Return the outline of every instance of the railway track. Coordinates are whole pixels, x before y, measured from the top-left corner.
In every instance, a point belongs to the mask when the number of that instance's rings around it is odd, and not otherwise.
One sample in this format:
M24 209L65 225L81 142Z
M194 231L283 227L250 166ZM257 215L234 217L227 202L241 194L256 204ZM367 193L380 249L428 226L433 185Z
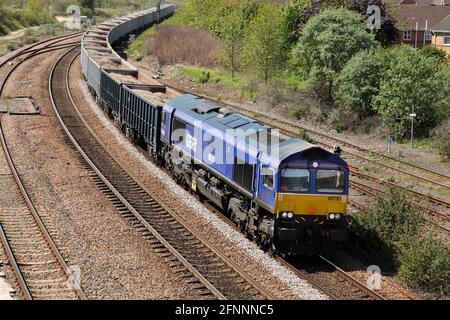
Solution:
M362 300L387 300L382 295L364 285L345 271L321 255L316 259L306 258L306 263L298 258L285 258L275 254L274 257L279 263L298 276L308 282L311 286L327 295L331 300L347 300L351 299ZM222 220L239 233L239 228L227 218L223 214L215 205L204 199L197 197L209 209L218 213Z
M324 257L320 256L317 258L306 258L306 261L295 258L287 260L278 256L277 259L280 263L300 277L310 282L313 286L327 294L332 300L387 300L384 296L369 288L345 271Z
M55 64L52 70L49 81L49 90L55 112L62 127L72 144L79 154L80 159L91 172L94 181L105 194L113 203L121 214L142 233L152 246L186 282L191 285L194 292L206 298L217 299L274 299L273 295L253 280L251 276L242 271L236 264L225 256L217 249L199 237L194 229L186 225L173 211L163 204L156 194L149 190L132 175L120 161L112 156L102 144L80 114L72 98L68 80L69 71L73 62L79 54L79 48L66 51Z
M413 178L445 188L450 190L450 176L443 174L402 161L370 150L310 129L308 129L290 122L279 124L282 121L277 119L273 120L267 119L263 121L261 117L257 119L291 136L297 136L300 129L305 130L314 137L319 137L314 140L315 143L331 150L335 147L331 142L324 142L323 139L344 145L369 154L369 156L374 155L383 159L389 159L402 165L411 167L416 170L422 170L428 174L434 175L435 179L430 179L417 174L400 169L371 159L346 150L344 155L358 161L369 163ZM429 194L405 187L397 183L384 180L361 171L358 166L351 164L349 166L352 175L360 177L367 180L375 182L386 187L397 187L415 196L415 201L410 201L416 206L425 213L429 213L434 219L427 219L447 234L450 234L450 230L446 227L436 222L436 218L440 219L445 222L450 221L450 216L448 212L450 207L450 201L438 198ZM253 112L244 107L238 105L220 101L214 98L195 93L175 86L164 84L168 87L178 91L199 96L206 99L229 107L235 110L240 111L246 114L250 114ZM367 184L363 187L354 188L370 196L381 195L387 195L386 191L375 188ZM365 209L364 205L354 202L351 204L358 209ZM297 129L297 131L287 128L287 126ZM424 205L425 201L429 205ZM440 181L446 181L445 183Z
M64 260L44 222L35 208L17 171L8 148L1 126L1 114L0 116L0 136L2 151L0 161L5 165L1 167L10 169L0 174L2 190L7 190L2 196L2 202L8 205L0 210L0 238L23 298L28 300L37 299L87 299L81 288L76 282L71 270ZM2 95L5 84L14 71L24 62L38 55L65 48L68 44L58 44L58 42L66 41L79 35L79 33L55 37L42 41L22 49L0 63L3 72L0 81L0 96ZM18 57L22 57L19 61L15 62Z
M9 172L2 172L0 179L1 189L6 191L1 195L2 203L7 205L0 210L0 237L21 291L22 296L26 299L86 299L82 289L72 282L72 273L58 249L44 223L35 208L25 188L12 160L1 126L1 116L0 118L0 138L2 149L0 163L3 162L2 168L9 168Z
M5 60L0 63L0 68L3 68L2 72L0 76L0 97L8 80L8 79L21 64L36 56L70 47L74 46L76 44L80 41L60 44L57 43L80 36L80 33L71 34L53 38L39 42L23 50L19 51L12 56ZM21 58L16 61L19 57Z

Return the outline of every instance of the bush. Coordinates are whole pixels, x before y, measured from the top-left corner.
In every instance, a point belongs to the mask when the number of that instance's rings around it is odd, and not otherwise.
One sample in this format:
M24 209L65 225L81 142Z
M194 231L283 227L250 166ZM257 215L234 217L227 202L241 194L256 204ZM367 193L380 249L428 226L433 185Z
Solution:
M354 129L357 127L359 120L358 116L354 112L341 108L334 108L329 112L327 121L329 125L339 133L350 129Z
M377 95L379 90L379 84L384 68L384 62L380 51L363 51L353 56L345 66L337 79L336 88L334 94L336 102L349 111L356 113L361 120L374 114L371 106L373 97Z
M411 287L425 290L443 296L448 296L450 293L450 258L448 252L441 242L434 237L427 236L413 239L412 242L404 243L401 249L400 258L400 267L397 276L398 279Z
M381 78L379 92L372 100L372 107L382 115L385 126L392 132L397 132L401 137L409 136L411 120L409 116L413 105L417 116L415 120L415 132L417 136L428 136L431 129L438 124L441 117L439 111L442 104L448 109L448 101L450 74L434 59L420 54L419 50L406 45L391 48L386 56L386 70Z
M450 259L447 249L440 241L425 228L424 218L409 201L405 193L398 189L392 188L386 198L378 197L375 202L366 213L356 215L350 227L351 231L362 245L365 253L369 250L372 260L375 255L380 265L397 268L397 278L409 286L436 294L443 295L449 295Z
M439 62L444 63L447 61L447 53L443 50L439 48L429 45L422 48L420 51L421 54L427 57L431 57L437 59Z
M449 129L450 125L450 119L447 119L447 120L443 122L441 126L440 126L434 130L434 138L436 142L440 154L442 158L442 161L450 161L450 133Z
M391 247L397 248L399 244L404 241L408 241L416 235L422 226L423 218L414 206L409 202L406 194L398 189L392 187L387 198L377 197L375 202L369 209L366 214L358 216L359 224L370 232L374 234L385 244Z
M306 141L307 142L312 143L314 142L312 138L310 137L305 129L300 129L298 136L299 139L302 140Z
M190 28L175 26L163 26L158 31L153 43L153 52L157 58L160 64L168 64L183 63L206 67L212 67L215 63L216 53L219 46L219 41L208 32Z
M311 110L310 106L306 105L302 105L290 110L289 112L289 116L298 120L305 118L310 114Z

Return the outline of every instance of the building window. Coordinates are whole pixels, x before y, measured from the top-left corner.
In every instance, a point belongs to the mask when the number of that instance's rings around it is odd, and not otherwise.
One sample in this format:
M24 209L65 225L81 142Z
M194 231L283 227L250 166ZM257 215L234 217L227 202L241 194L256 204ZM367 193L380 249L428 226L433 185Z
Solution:
M432 39L432 32L431 31L427 31L426 34L426 41L431 41Z
M404 41L408 41L412 39L412 32L410 31L404 31L403 34L403 39Z
M445 33L444 35L443 44L447 46L450 46L450 33Z

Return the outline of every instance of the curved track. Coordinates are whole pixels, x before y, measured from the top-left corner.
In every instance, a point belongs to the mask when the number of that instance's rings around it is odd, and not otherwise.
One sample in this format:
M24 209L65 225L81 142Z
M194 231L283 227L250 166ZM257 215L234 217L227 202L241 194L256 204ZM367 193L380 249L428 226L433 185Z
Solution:
M15 210L9 210L9 206L0 211L0 238L21 291L22 297L28 300L37 299L86 299L85 295L79 285L74 280L72 272L59 251L43 221L36 210L33 203L26 190L13 161L1 127L1 114L0 117L0 138L2 153L0 161L4 163L9 172L0 175L0 181L6 191L3 195L3 200L15 206ZM7 71L2 73L0 89L0 97L8 79L22 63L38 55L68 47L69 43L59 44L57 42L66 41L79 35L77 32L76 34L60 36L42 41L27 47L15 53L0 64L0 68L8 67ZM17 63L6 64L21 56L25 56Z
M196 293L208 298L221 299L274 299L273 295L253 280L235 264L216 249L197 235L195 230L186 225L177 215L160 201L158 196L143 186L126 168L119 160L110 155L90 127L86 123L77 109L71 95L68 83L68 76L71 65L80 52L76 49L67 51L55 64L50 75L49 89L54 109L61 125L83 161L92 171L93 179L116 206L119 212L141 231L156 251L162 255L182 278L191 284Z
M0 215L1 227L0 237L6 251L20 288L25 299L87 299L79 286L70 282L72 278L71 270L60 253L50 234L35 208L20 178L10 154L2 130L0 117L0 137L3 153L11 174L2 176L2 183L8 186L6 194L2 196L16 204L17 208L13 210L6 209L1 211ZM16 187L11 187L14 183Z

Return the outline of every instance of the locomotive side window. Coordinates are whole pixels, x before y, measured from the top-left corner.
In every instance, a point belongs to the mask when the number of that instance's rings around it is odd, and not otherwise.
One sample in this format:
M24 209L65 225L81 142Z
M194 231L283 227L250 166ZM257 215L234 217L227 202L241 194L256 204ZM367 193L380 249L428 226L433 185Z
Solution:
M181 121L175 118L173 119L172 128L172 141L177 141L181 143L184 140L186 132L186 125Z
M318 170L316 176L316 183L317 191L319 192L336 193L340 193L344 192L345 184L345 176L343 171L339 170Z
M281 192L308 192L310 188L310 173L308 169L284 168L281 172Z
M272 168L268 168L264 167L263 170L263 182L266 187L270 189L273 189L274 185L274 171Z

